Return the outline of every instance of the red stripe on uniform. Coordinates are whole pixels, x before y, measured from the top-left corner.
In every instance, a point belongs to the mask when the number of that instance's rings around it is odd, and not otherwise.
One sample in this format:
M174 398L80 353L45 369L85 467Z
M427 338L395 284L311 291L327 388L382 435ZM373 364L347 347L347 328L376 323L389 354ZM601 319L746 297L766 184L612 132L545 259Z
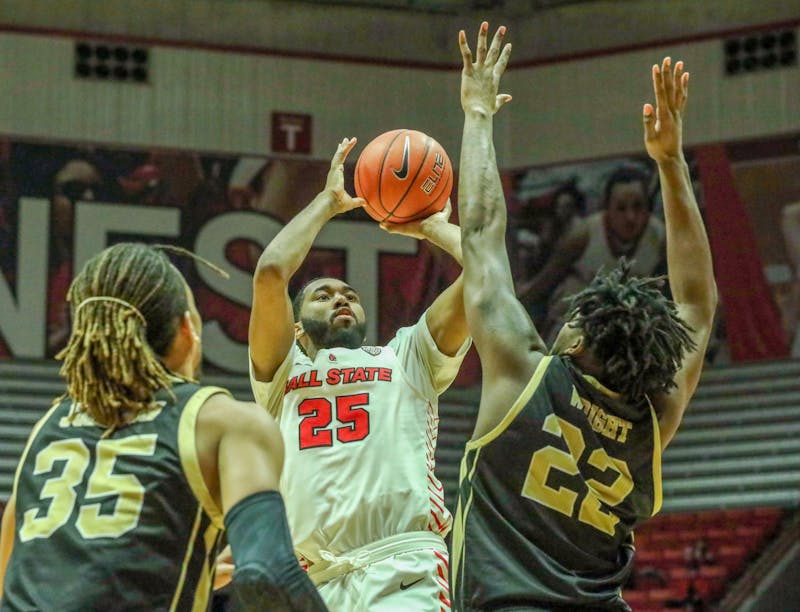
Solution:
M440 512L444 513L445 509L439 504L436 501L433 497L429 497L429 500L433 506L435 506Z
M440 559L445 566L445 568L449 569L449 560L447 556L442 553L438 551L434 551L435 556Z
M443 504L445 503L443 496L429 486L428 489L429 493Z
M440 531L444 529L446 527L439 520L435 513L432 510L430 513L434 520L437 526Z
M428 478L430 482L438 492L443 490L443 485L434 478L432 474L428 474Z

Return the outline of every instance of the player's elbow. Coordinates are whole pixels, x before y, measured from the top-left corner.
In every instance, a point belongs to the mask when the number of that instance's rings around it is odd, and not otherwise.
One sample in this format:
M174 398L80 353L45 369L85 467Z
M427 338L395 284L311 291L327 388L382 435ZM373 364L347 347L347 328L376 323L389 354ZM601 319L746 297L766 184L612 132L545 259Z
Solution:
M716 282L712 280L710 290L709 304L711 312L711 317L716 312L719 302L719 295L718 288Z
M707 287L702 293L702 299L698 300L699 312L703 320L707 321L709 325L713 322L714 317L717 311L719 300L718 288L716 282L712 279Z
M256 289L267 289L278 286L288 286L289 275L286 268L278 258L273 256L266 251L258 261L253 278L253 284Z
M506 223L505 206L505 200L482 197L472 198L459 204L460 215L459 224L462 230L462 240L475 240L487 235L500 235L505 236Z

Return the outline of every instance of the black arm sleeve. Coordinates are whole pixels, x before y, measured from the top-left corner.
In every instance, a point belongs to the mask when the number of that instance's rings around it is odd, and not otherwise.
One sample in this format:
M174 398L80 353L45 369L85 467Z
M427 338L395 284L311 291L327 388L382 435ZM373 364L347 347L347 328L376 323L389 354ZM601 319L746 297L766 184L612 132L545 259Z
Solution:
M282 498L278 491L265 491L250 495L233 506L225 517L225 525L235 564L232 580L237 609L248 610L271 610L283 612L326 612L327 608L316 589L295 557Z

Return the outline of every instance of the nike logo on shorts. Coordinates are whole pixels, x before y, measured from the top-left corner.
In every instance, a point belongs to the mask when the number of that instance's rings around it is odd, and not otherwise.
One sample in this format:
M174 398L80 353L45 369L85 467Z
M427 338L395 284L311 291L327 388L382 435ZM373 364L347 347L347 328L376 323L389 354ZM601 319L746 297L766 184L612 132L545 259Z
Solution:
M400 590L405 590L416 584L424 579L424 577L422 577L418 579L407 584L406 584L402 581L401 580L400 586Z
M392 169L393 173L398 180L405 180L408 175L409 165L410 143L410 137L406 135L405 140L403 153L402 164L400 169Z

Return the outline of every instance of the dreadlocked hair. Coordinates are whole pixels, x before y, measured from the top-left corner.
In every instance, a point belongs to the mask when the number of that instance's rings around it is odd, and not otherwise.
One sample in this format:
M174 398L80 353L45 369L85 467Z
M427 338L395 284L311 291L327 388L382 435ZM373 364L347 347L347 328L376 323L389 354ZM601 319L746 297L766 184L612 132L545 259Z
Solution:
M690 335L692 329L678 314L676 304L661 292L666 277L635 278L631 276L631 263L623 258L615 269L604 275L598 274L587 288L572 297L570 308L571 317L582 331L588 347L603 366L603 382L634 401L652 393L668 391L675 386L674 377L681 365L685 352L697 348Z
M109 429L108 433L134 419L137 414L151 410L155 407L154 395L157 390L171 387L169 373L158 357L167 353L176 333L181 318L188 307L185 281L163 252L148 245L136 243L120 243L105 249L87 262L70 286L67 299L73 305L73 324L71 336L66 346L55 358L64 360L60 372L67 382L67 395L79 403L79 411L87 413L98 424Z

